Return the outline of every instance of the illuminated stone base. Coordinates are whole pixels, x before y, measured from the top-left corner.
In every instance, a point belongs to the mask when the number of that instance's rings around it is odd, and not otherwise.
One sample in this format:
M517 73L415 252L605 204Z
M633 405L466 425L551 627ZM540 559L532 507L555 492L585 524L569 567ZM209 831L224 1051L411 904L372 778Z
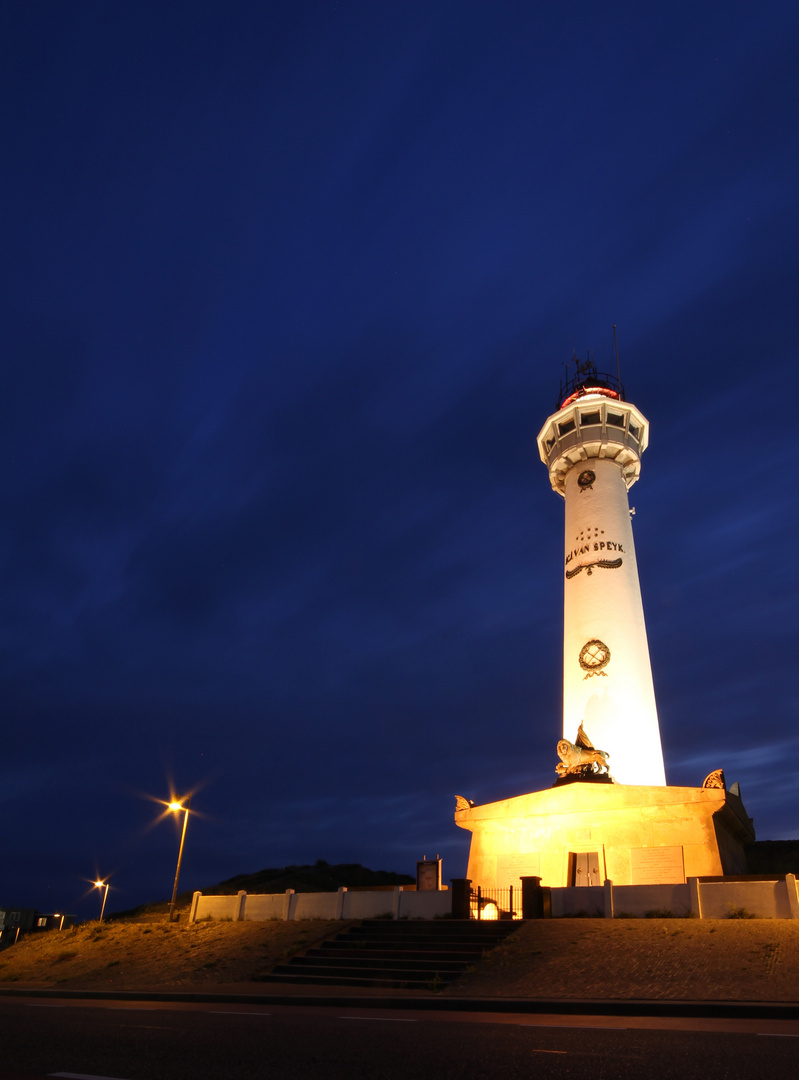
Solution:
M608 879L618 885L676 883L695 876L747 874L744 846L754 841L754 829L739 796L719 788L701 788L575 783L455 811L455 823L472 832L467 878L487 889L520 885L521 875L540 875L544 886L561 887L577 884L597 885Z

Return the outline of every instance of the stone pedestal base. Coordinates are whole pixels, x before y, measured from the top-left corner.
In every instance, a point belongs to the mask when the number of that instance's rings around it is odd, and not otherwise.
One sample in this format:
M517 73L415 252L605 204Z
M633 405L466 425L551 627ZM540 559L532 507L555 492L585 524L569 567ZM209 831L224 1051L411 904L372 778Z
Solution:
M601 885L607 878L617 885L685 882L688 877L747 873L744 847L755 840L754 828L738 796L722 789L575 783L455 811L455 824L472 832L467 877L485 888L518 887L523 876L539 876L544 886Z

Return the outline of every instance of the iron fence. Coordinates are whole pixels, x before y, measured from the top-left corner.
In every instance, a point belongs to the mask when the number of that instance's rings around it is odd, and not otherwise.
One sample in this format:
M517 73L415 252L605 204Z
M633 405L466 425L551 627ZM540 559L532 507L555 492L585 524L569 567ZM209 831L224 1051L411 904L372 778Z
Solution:
M521 886L495 889L484 889L479 886L470 890L470 917L479 920L522 919L522 891Z

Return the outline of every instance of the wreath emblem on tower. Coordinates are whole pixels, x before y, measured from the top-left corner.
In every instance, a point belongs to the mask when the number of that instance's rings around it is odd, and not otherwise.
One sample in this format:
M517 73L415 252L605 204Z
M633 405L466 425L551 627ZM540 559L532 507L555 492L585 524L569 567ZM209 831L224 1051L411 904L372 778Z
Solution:
M584 470L579 474L577 482L581 492L587 490L591 489L596 479L596 475L594 471L590 470Z
M611 655L609 647L599 639L590 639L580 650L578 660L581 667L586 673L584 679L596 676L606 676L604 669L610 661Z

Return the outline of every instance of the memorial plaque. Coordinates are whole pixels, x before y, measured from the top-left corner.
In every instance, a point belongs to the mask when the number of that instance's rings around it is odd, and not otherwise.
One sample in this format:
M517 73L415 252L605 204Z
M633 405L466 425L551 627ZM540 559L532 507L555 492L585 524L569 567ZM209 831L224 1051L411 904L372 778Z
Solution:
M668 847L655 847L633 848L631 852L631 881L633 885L685 883L683 852L682 846L670 846Z
M521 887L520 877L525 876L540 876L540 855L537 851L533 853L497 855L496 888Z

